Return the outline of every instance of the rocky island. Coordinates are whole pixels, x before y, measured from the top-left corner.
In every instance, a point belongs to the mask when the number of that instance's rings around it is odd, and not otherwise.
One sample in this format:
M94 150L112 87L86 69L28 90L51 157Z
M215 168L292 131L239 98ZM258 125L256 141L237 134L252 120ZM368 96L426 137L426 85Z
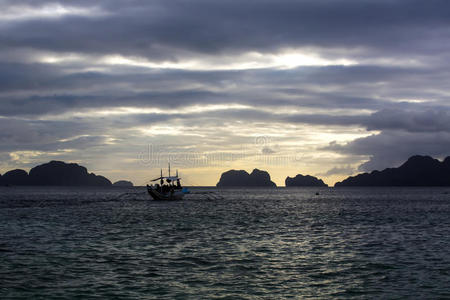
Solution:
M17 169L6 172L1 178L0 184L3 185L29 185L29 181L28 174L26 171L20 169Z
M221 177L219 181L216 185L218 187L276 187L276 183L272 182L269 173L258 169L254 169L250 174L244 170L230 170L226 172L222 173Z
M119 181L113 183L113 186L118 187L133 187L133 183L130 181L123 180L119 180Z
M75 163L67 163L60 161L53 161L35 167L30 170L29 175L26 171L18 169L6 172L1 178L2 184L5 185L17 185L21 186L25 185L42 186L112 186L111 182L105 177L89 173L86 168Z
M288 176L285 180L285 186L288 187L327 187L328 185L323 182L324 181L313 176L299 174L292 178Z
M365 173L349 177L341 182L336 182L335 187L360 186L450 186L450 157L445 158L442 162L429 156L423 156L417 155L411 157L403 164L397 168L388 168L381 171L373 171L370 173Z

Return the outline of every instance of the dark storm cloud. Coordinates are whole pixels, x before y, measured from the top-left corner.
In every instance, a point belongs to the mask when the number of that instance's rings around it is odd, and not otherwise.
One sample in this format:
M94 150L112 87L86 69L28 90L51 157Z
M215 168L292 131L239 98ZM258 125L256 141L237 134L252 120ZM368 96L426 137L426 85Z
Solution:
M319 176L329 176L336 175L349 174L353 174L355 170L350 166L346 166L344 167L336 167L332 168L326 172L317 174L315 175Z
M49 19L28 19L15 22L0 28L0 44L7 46L19 46L58 51L94 53L119 53L127 55L139 55L160 59L176 60L183 51L206 53L236 52L256 50L264 52L282 48L304 46L345 48L354 47L366 47L376 49L373 51L405 51L421 53L431 53L442 52L442 48L436 43L447 43L449 39L448 27L450 20L450 3L444 0L414 1L389 1L377 0L357 1L353 0L341 1L285 1L274 1L121 1L71 2L76 7L95 7L104 11L105 15L93 16L71 16ZM41 1L28 2L34 6L53 2ZM9 2L12 6L17 2Z
M50 84L55 86L55 83L61 75L61 71L56 67L40 64L35 64L7 63L0 63L0 92L19 90L40 89Z
M424 110L406 110L384 109L371 115L370 119L366 123L368 130L403 130L409 132L450 132L450 111L448 108L434 109L424 107Z
M253 106L280 107L284 106L305 107L324 109L360 109L379 110L385 108L407 108L410 104L393 102L387 97L402 86L400 82L405 80L416 81L422 78L423 84L438 91L442 89L440 82L423 78L424 70L414 69L407 71L402 68L358 66L346 67L310 67L285 70L209 71L164 70L145 72L138 68L126 69L124 73L80 72L65 74L64 70L43 64L34 64L0 63L0 91L7 92L6 96L0 95L0 116L53 114L73 110L79 110L95 108L108 108L121 106L175 108L198 104L225 104L236 103ZM416 97L426 97L428 92L419 87L412 86L403 88ZM377 84L383 82L383 89L386 96L381 98L370 97L379 93ZM322 90L324 85L332 87L331 91ZM20 93L16 97L14 93L27 91L25 95Z
M33 90L37 92L48 92L53 90L90 89L97 87L104 87L119 90L116 85L121 84L120 88L122 89L125 83L128 88L147 89L153 89L157 88L169 91L178 89L181 84L197 84L201 83L206 86L219 86L233 79L233 77L239 75L234 71L196 71L174 70L150 70L146 68L114 66L114 72L88 71L79 71L76 67L89 67L89 65L84 65L77 64L76 66L68 65L60 66L56 64L4 62L0 62L0 92L8 92L28 90ZM70 71L70 69L75 69L75 71Z
M230 109L183 114L179 113L175 114L160 113L156 114L138 114L121 118L127 127L132 124L139 125L145 125L149 123L169 121L175 119L183 120L187 121L192 120L204 124L213 125L219 118L228 121L245 120L249 122L263 122L269 119L273 122L277 122L283 124L302 124L336 126L344 126L357 125L365 128L370 131L377 130L387 131L406 132L406 134L417 133L450 133L450 109L427 109L423 111L418 111L416 106L416 111L392 110L382 110L369 115L335 115L315 113L303 114L305 113L275 113L253 109Z
M360 166L358 170L365 171L379 170L393 166L397 166L413 155L419 154L424 155L430 155L441 158L450 155L450 110L444 107L438 108L430 108L426 106L416 105L415 110L407 109L403 110L397 109L385 109L372 114L366 118L364 118L360 124L370 130L380 130L381 133L357 139L345 144L338 144L334 142L324 149L342 153L347 155L368 156L369 160Z
M275 114L270 112L251 109L228 109L223 111L219 111L182 115L168 115L167 118L216 120L221 118L227 120L247 120L250 122L261 122L269 119L273 122L292 124L304 124L334 126L348 126L355 125L363 127L370 131L391 131L411 133L450 133L450 108L431 109L426 107L408 105L408 107L414 107L416 110L386 109L382 110L369 115L346 115L311 113L307 114L297 113L279 113ZM147 115L142 115L140 119L145 120ZM150 114L148 118L154 118Z
M0 152L29 151L33 150L40 151L75 150L73 149L84 150L101 146L104 146L108 139L120 140L122 136L126 138L130 133L129 129L138 126L149 126L153 124L177 118L177 116L171 116L163 114L146 114L145 118L141 116L107 117L76 118L69 121L56 121L32 120L13 118L0 118Z
M369 156L370 159L359 167L359 170L364 171L381 170L388 167L398 166L405 161L411 156L416 154L429 155L440 158L444 157L449 155L450 143L450 132L437 132L414 133L399 131L386 131L379 134L357 139L344 145L340 145L332 142L326 149L347 154L363 156Z
M42 149L41 145L46 145L54 144L60 140L88 133L88 132L92 133L92 128L86 124L72 121L30 121L13 118L0 118L0 128L3 128L0 132L0 151L11 150L25 150ZM44 147L49 149L48 145Z
M56 1L0 1L0 118L0 145L0 152L24 150L88 149L97 156L109 138L128 139L134 128L172 122L185 127L185 132L207 128L224 134L223 145L249 138L225 131L226 125L244 121L242 127L253 124L300 125L323 125L335 128L340 126L373 130L379 133L344 144L331 144L325 149L359 159L370 158L361 170L378 169L398 164L412 154L447 155L450 144L450 111L448 103L448 87L450 52L450 2L443 0L391 0L219 1L114 1L60 0L61 6L78 8L63 15L43 16L38 13L55 5ZM290 69L267 68L256 70L219 70L228 64L245 62L244 53L253 52L268 56L297 49L306 54L310 52L330 60L345 59L353 61L358 65L302 66ZM102 56L117 54L136 59L144 57L153 62L171 61L181 63L191 60L199 61L198 69L162 69L102 62ZM94 114L118 107L157 108L163 112L123 115ZM247 108L184 113L182 108L202 107L211 104L242 104ZM347 161L323 174L327 176L351 171ZM95 110L92 116L76 117L70 114ZM65 121L56 121L62 112L67 114ZM74 60L63 58L72 55Z
M39 115L52 114L69 111L78 111L83 109L106 108L125 106L139 107L144 108L161 107L166 109L204 102L203 100L208 99L210 104L216 102L226 102L226 95L217 95L214 93L206 91L189 90L187 91L159 92L151 92L136 94L131 92L127 95L120 96L114 95L108 95L108 92L102 95L91 95L87 94L73 95L62 95L34 96L11 100L7 99L3 100L3 105L0 109L0 115L6 116L29 115ZM219 98L222 100L215 100Z

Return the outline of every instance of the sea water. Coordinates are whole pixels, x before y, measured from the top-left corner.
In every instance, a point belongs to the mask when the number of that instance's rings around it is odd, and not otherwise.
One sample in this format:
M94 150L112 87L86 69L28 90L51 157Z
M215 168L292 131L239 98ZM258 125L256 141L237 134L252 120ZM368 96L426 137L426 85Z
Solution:
M102 188L0 187L0 299L219 299L349 298L450 298L450 188L289 188L267 189L226 189L222 190L194 188L184 201L166 202L151 202L144 188Z

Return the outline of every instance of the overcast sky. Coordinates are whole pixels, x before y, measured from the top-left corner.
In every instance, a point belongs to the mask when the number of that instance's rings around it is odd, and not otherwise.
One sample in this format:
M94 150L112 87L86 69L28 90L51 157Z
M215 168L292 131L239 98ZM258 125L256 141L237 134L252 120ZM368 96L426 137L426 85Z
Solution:
M399 165L413 154L425 154L440 158L450 155L450 73L450 0L349 0L171 1L92 1L0 0L0 174L17 167L25 169L50 160L77 162L113 180L128 179L139 185L147 182L169 159L190 185L215 185L222 172L232 168L250 171L256 167L269 171L277 185L284 185L284 177L300 173L319 176L329 184L353 174Z

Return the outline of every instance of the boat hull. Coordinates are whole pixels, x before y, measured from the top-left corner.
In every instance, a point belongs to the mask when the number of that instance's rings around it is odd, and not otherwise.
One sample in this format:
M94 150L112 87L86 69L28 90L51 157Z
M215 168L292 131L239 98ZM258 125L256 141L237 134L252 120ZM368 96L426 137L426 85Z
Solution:
M184 193L180 190L173 190L167 193L162 193L158 191L152 187L147 185L147 190L149 194L153 199L153 200L162 201L169 201L182 200Z

